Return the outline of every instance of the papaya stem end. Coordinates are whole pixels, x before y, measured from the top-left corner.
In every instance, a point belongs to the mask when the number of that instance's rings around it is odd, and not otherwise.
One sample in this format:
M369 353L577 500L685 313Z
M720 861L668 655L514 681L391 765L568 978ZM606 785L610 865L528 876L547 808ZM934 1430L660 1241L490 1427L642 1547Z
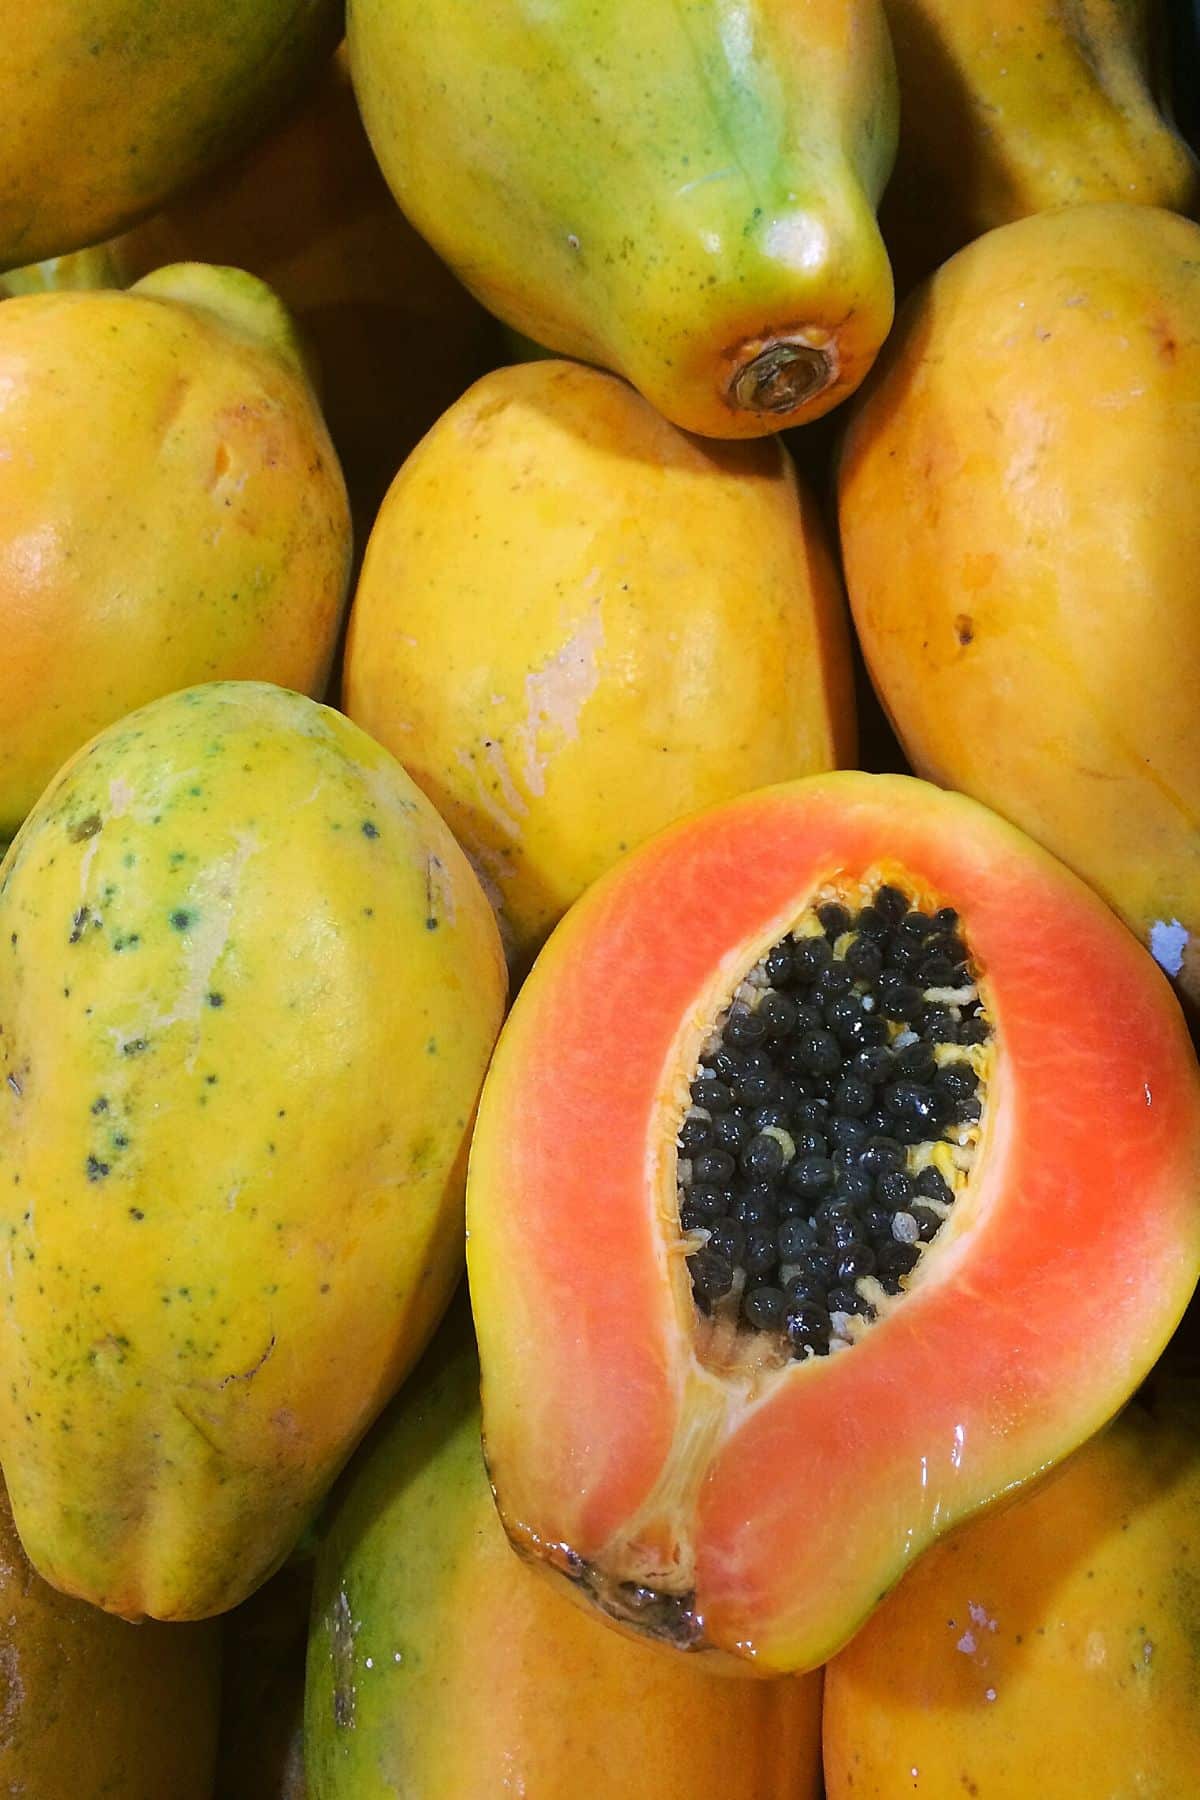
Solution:
M837 360L832 345L819 346L799 338L774 339L763 346L760 339L752 348L754 353L735 370L728 391L737 410L762 414L786 414L792 412L828 387L837 375Z

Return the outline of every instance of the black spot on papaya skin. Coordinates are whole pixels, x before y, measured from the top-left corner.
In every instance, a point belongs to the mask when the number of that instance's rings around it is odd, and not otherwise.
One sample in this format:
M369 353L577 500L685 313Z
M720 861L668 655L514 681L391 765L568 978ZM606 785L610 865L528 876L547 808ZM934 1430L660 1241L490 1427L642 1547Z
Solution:
M69 831L69 840L76 843L84 841L96 835L102 828L103 822L99 813L94 812L72 826Z
M362 834L369 839L375 839L379 837L379 831L377 826L372 822L368 820L362 823L361 828Z
M98 1182L108 1175L110 1171L110 1165L100 1160L94 1155L89 1154L86 1164L86 1174L89 1182Z
M960 646L965 647L973 642L975 634L974 620L968 614L958 614L955 620L955 632Z
M207 996L207 1003L212 1008L221 1008L225 1003L225 999L223 994L215 991L210 991Z
M188 930L194 921L194 916L188 909L180 908L173 911L170 916L170 923L173 929L179 932L184 932Z
M93 1102L90 1110L95 1115L101 1114L108 1110L109 1102L106 1096L101 1095Z
M122 1048L123 1054L128 1056L142 1053L149 1047L146 1038L135 1038L126 1042Z
M89 915L87 907L81 907L72 915L72 927L68 941L72 945L78 943L82 938L86 929Z

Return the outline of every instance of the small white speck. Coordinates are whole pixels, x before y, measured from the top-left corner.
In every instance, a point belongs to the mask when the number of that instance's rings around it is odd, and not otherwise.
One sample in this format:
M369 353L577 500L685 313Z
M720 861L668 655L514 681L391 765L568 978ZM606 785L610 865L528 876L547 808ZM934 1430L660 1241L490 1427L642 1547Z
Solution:
M568 247L574 251L580 250L580 238L574 233L568 233L566 240Z
M1149 947L1154 958L1168 975L1174 977L1180 973L1185 953L1190 941L1190 932L1177 918L1169 922L1160 920L1151 924Z
M997 1697L997 1690L993 1687L988 1687L985 1691L985 1700L988 1702L994 1702Z
M373 1659L368 1656L365 1660L365 1666L368 1670L373 1668Z
M393 1653L393 1662L398 1665L402 1663L402 1654L399 1650Z
M966 1655L974 1655L976 1648L976 1640L973 1633L968 1631L963 1634L956 1644L957 1650Z
M980 1603L968 1602L968 1610L972 1621L977 1625L994 1633L997 1629L997 1620L989 1616L985 1608Z
M1143 1646L1142 1656L1144 1664L1148 1666L1151 1661L1155 1647L1153 1641L1147 1640Z
M1143 1089L1145 1098L1145 1102L1148 1108L1152 1106L1152 1095L1151 1090L1148 1084L1144 1084Z

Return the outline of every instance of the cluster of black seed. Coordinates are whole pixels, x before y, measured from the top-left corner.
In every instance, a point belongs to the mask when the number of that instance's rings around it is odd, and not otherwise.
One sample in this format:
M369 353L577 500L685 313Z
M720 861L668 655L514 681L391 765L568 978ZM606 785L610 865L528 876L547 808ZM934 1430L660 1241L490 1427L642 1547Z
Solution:
M746 1327L786 1336L795 1354L826 1354L850 1315L875 1311L858 1287L870 1275L894 1295L941 1225L954 1190L932 1165L914 1171L914 1147L959 1134L981 1117L977 1072L966 1059L937 1062L935 1045L983 1043L991 1033L973 989L975 979L953 908L924 914L898 889L884 884L855 915L838 902L817 908L822 934L788 936L774 946L741 988L691 1085L691 1103L678 1134L681 1228L709 1234L688 1262L696 1302L706 1314L740 1287L740 1318Z

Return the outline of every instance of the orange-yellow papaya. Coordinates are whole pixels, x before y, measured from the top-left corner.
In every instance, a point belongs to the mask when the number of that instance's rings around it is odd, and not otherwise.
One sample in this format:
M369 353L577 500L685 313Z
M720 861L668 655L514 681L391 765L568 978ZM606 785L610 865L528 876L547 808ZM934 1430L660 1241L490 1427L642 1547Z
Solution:
M884 0L899 69L902 123L897 163L882 210L885 234L902 281L925 273L968 241L1001 223L1060 205L1122 200L1186 211L1200 195L1200 167L1173 123L1155 27L1162 23L1160 0Z
M495 905L513 963L522 968L571 901L629 847L684 813L765 783L824 770L853 759L853 698L844 604L817 510L777 441L719 445L680 433L622 380L557 358L501 369L479 381L435 426L395 479L369 540L347 637L343 698L348 714L388 746L435 802L478 868Z
M1182 1384L1154 1396L1151 1409L1136 1402L1030 1495L965 1527L926 1555L826 1671L823 1736L828 1800L941 1800L962 1794L985 1800L1177 1800L1193 1792L1200 1759L1200 1641L1200 1383Z
M829 411L860 383L892 321L892 279L874 211L892 163L896 131L895 71L880 0L714 0L682 6L678 0L544 0L517 7L500 0L350 0L346 27L356 91L383 172L407 214L488 307L538 344L624 373L668 419L690 431L730 438L760 435Z
M839 479L841 536L851 605L870 672L912 766L922 775L975 796L1023 828L1081 873L1147 942L1190 1003L1200 1002L1200 613L1195 593L1200 547L1200 227L1162 209L1111 204L1046 212L995 230L960 252L912 300L844 442Z
M147 5L145 0L36 0L36 4L6 7L0 75L0 269L17 267L95 243L160 206L171 194L216 165L267 124L336 44L342 22L342 0L173 0L171 5Z

